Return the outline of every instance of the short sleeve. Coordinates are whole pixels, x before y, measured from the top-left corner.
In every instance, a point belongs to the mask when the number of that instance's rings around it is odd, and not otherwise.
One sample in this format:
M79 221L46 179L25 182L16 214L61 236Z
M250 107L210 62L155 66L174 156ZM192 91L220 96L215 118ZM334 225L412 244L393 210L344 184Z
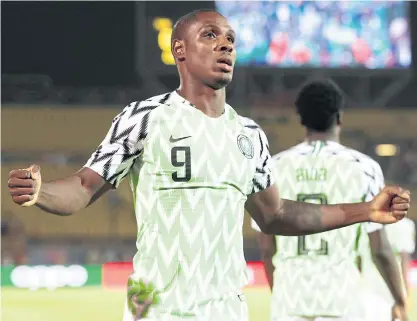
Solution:
M105 138L84 166L91 169L96 172L116 188L131 169L135 160L141 156L144 147L143 143L148 133L148 124L151 110L157 107L149 102L146 101L142 102L136 102L127 106L113 119L112 124Z
M379 164L372 160L371 163L370 170L365 170L365 174L367 178L366 189L365 193L363 197L363 201L367 202L372 200L385 186L384 176L381 168ZM368 234L376 231L383 228L383 225L376 223L365 223L365 228Z
M395 244L396 250L398 253L404 252L410 254L414 253L415 249L415 226L413 221L408 219L404 219L401 221L393 224L398 226L397 227L393 226L392 231L395 233L392 238L392 242Z
M271 158L268 141L266 136L262 129L258 128L259 147L259 154L257 155L256 168L254 176L252 180L252 185L251 194L259 192L266 189L272 185L274 181L271 169Z
M372 200L384 187L385 186L384 177L382 170L379 164L373 161L372 162L372 166L370 167L370 171L366 170L365 174L367 178L366 189L363 200L367 202Z
M413 221L412 220L408 220L409 223L406 234L407 235L406 240L404 243L403 251L409 254L413 254L415 252L416 244L416 234L415 225Z

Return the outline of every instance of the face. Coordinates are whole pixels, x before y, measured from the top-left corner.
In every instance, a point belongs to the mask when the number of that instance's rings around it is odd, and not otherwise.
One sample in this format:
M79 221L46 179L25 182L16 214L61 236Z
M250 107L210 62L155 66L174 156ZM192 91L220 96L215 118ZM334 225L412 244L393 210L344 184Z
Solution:
M235 38L235 34L228 22L224 17L214 12L204 12L197 15L194 22L190 24L185 32L184 39L182 42L182 57L177 55L182 61L183 67L180 72L185 72L191 74L192 78L200 80L205 85L215 89L219 89L225 87L231 82L233 74L233 69L236 58L236 52L234 46ZM180 48L180 41L178 44ZM176 52L175 46L174 51Z

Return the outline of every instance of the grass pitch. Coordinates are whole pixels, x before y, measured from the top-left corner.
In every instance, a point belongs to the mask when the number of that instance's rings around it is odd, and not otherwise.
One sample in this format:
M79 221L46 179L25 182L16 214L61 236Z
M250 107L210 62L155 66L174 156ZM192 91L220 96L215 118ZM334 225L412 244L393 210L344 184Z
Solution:
M1 321L96 321L122 321L124 305L125 293L123 290L105 290L99 287L86 287L84 288L64 288L53 291L43 290L34 291L12 288L1 288L1 295L2 305L1 310ZM249 307L251 321L269 321L270 292L268 288L251 288L245 290L247 300ZM417 289L415 289L412 295L412 301L410 315L410 321L417 321Z

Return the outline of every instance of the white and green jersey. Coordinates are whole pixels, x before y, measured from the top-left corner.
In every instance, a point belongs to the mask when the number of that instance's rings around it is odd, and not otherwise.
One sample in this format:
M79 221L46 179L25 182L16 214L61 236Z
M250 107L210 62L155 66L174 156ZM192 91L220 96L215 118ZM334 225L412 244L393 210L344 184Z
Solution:
M395 254L400 268L401 268L401 259L400 254L403 253L413 254L415 250L415 225L413 221L407 218L405 218L396 223L383 226L386 231L388 239ZM364 239L361 247L362 267L362 271L369 295L373 294L381 297L389 304L393 304L394 300L386 284L377 268L373 262L369 243L369 239Z
M293 237L276 236L277 251L273 258L275 268L271 318L283 316L329 316L333 317L346 316L359 316L363 313L353 295L360 285L360 274L355 264L360 237L368 231L381 228L381 225L368 223L349 226L344 228L307 236ZM302 143L273 157L272 165L274 176L282 198L292 200L322 204L355 203L370 199L380 191L384 184L383 174L379 165L369 157L335 142L327 141L315 141ZM252 220L252 226L256 229L256 224Z
M134 258L134 277L154 282L161 293L161 304L152 311L164 313L184 313L192 315L194 309L234 291L238 291L247 284L246 266L243 249L243 235L242 231L245 203L248 195L265 189L273 184L269 162L271 158L265 134L252 120L239 116L233 108L226 104L224 113L219 118L210 118L174 91L166 94L130 104L114 119L110 130L104 140L85 165L95 171L116 187L129 173L138 227L137 252Z

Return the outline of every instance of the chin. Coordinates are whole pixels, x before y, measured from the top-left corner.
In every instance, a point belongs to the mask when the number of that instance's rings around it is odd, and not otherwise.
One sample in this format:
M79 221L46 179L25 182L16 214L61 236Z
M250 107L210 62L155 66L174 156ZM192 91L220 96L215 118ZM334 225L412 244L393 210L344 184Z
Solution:
M231 72L230 74L222 74L221 77L216 77L211 84L209 84L210 87L216 90L221 89L225 87L231 83L233 77Z

